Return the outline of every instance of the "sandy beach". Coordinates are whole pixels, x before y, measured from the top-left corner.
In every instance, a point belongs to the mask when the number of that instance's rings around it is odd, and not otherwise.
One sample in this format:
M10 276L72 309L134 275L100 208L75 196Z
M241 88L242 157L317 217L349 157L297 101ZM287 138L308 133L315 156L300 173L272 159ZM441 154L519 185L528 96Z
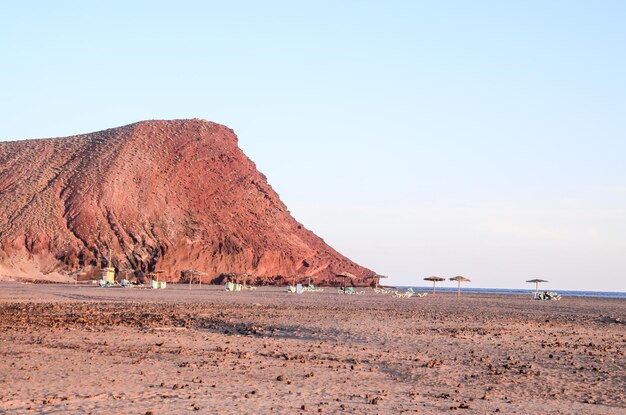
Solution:
M173 285L164 290L105 288L86 286L0 283L0 413L22 414L41 413L111 414L236 413L340 413L373 414L419 413L622 414L626 407L626 300L572 297L550 302L531 301L530 296L470 294L458 298L450 294L400 300L368 290L364 295L339 295L329 287L322 293L289 294L282 288L263 287L255 291L228 293L222 287Z

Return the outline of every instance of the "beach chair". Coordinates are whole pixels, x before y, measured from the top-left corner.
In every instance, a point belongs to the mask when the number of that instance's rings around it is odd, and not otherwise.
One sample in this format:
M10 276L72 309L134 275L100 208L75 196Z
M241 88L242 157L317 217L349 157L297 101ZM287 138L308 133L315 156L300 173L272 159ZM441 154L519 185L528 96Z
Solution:
M411 287L407 289L407 292L409 292L414 296L421 298L427 295L427 293L423 292L418 292L413 289Z
M353 287L347 287L345 291L345 294L352 295L360 295L364 293L364 291L355 291L357 290Z
M552 300L559 300L562 298L561 297L558 293L554 292L538 292L540 293L536 293L534 299L539 300L547 300L545 301Z
M290 285L287 288L287 292L290 293L296 293L296 286Z
M316 287L312 284L310 284L306 289L307 291L314 292L322 292L323 290L322 288L318 288Z
M413 296L414 294L414 293L407 290L406 292L396 292L394 295L395 298L409 298Z
M562 297L558 293L554 292L549 292L548 294L549 300L560 300Z

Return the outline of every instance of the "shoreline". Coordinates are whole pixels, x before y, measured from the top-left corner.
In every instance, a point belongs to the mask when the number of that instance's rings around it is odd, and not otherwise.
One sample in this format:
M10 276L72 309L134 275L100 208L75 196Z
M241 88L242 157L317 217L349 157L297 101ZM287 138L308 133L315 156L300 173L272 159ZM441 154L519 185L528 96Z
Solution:
M478 295L492 295L533 296L535 290L526 289L491 288L464 287L461 291L461 296ZM602 298L626 299L626 292L614 291L591 291L551 289L546 289L538 291L555 291L561 294L565 297L579 297ZM0 287L5 284L36 285L48 285L94 287L93 281L64 282L60 281L36 280L23 280L0 280ZM404 290L411 288L428 294L432 294L432 287L413 285L400 285L396 286L386 285L386 287L392 287L399 290ZM452 294L456 295L457 289L454 287L437 287L437 294L448 295ZM168 287L179 287L188 288L189 284L185 282L167 282ZM255 287L266 289L281 289L287 285L262 285ZM209 284L202 283L202 287L212 287L215 289L223 288L223 285ZM317 287L337 291L338 286L320 285ZM374 292L370 286L358 286L357 288L369 292ZM198 284L195 282L191 289L198 289ZM143 287L131 287L134 288L150 288L145 286ZM107 287L107 289L114 288L119 287Z

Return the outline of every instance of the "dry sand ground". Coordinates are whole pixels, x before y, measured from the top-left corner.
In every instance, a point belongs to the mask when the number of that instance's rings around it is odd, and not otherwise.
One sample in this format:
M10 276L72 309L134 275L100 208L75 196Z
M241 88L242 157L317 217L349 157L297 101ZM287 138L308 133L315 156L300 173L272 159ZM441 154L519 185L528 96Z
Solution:
M422 413L503 413L624 414L626 409L626 301L613 299L565 298L558 302L534 302L527 296L466 295L459 300L450 294L424 298L396 299L369 291L361 296L340 296L333 290L296 296L274 287L251 292L227 293L219 287L170 286L165 290L150 290L51 285L2 284L0 288L0 412L13 413L141 414L204 413L348 413L369 414Z

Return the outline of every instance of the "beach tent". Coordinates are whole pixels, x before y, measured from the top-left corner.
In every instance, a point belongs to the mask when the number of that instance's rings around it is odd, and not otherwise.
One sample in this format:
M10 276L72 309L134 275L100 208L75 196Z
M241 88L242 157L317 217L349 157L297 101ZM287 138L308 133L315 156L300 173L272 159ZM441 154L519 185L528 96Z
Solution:
M545 282L549 282L548 281L540 279L533 279L525 281L528 283L535 283L535 297L537 296L538 292L538 287L539 283Z
M435 276L430 276L432 277L428 277L424 278L424 280L433 282L433 296L435 295L436 291L436 282L446 281L444 280L446 279L441 277Z
M465 277L461 276L456 276L448 279L452 281L457 281L458 285L457 293L457 297L460 297L460 286L461 282L470 282L471 280Z

